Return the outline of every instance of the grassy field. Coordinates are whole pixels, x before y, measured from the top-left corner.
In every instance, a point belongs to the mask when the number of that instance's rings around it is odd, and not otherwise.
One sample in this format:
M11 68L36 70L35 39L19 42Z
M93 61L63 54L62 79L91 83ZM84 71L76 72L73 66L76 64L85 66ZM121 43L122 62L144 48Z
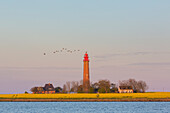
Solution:
M120 94L116 93L100 94L0 94L0 99L95 99L99 98L102 99L142 99L140 98L147 99L167 99L169 98L170 100L170 92L155 92L153 93L124 93Z

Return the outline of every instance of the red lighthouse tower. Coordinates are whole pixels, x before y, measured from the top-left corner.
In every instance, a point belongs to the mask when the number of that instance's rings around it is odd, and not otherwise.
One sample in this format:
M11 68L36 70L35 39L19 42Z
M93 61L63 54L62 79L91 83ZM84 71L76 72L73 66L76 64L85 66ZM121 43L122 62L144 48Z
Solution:
M84 61L83 59L84 64L84 68L83 77L83 92L88 93L89 91L90 85L89 72L89 61L88 57L89 59L87 52L86 52L84 56Z

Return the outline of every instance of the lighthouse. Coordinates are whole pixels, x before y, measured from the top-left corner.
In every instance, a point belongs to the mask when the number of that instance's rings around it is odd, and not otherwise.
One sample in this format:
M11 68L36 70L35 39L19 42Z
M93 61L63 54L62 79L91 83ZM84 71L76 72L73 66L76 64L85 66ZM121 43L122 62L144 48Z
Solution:
M83 74L83 91L84 93L88 93L89 91L90 85L89 72L89 58L87 52L86 52L84 56L84 60L83 61L84 65Z

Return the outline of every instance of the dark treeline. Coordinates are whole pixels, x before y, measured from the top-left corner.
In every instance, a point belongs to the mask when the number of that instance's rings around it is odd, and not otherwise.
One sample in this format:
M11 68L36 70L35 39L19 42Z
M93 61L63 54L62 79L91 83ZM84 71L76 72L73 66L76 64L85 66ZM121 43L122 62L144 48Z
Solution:
M89 93L98 93L96 92L103 93L112 93L110 92L114 93L118 92L118 90L115 84L109 82L111 81L108 80L99 80L98 82L92 83L90 84ZM56 87L55 89L57 94L58 93L84 93L83 90L83 81L81 80L80 82L76 81L69 82L71 81L66 82L63 86L63 88L59 87ZM60 89L62 90L57 90Z
M125 80L119 81L119 85L117 85L113 83L112 83L108 80L99 80L98 82L92 83L90 85L88 94L89 93L119 93L119 89L118 91L119 86L131 86L133 89L134 93L144 93L148 88L148 86L145 81L139 80L141 81L137 81L134 79L128 79L130 80ZM82 81L77 82L79 81L68 81L62 86L64 87L60 87L60 86L54 88L56 94L57 93L84 93L83 90L83 81L81 80ZM33 87L32 89L31 87L31 92L41 92L42 89L43 91L42 87Z
M145 81L139 80L141 81L137 81L134 79L131 79L127 80L119 81L119 85L117 86L116 84L112 83L108 80L99 80L98 82L92 83L90 84L89 93L118 93L118 87L121 86L131 86L133 89L135 94L136 93L144 93L148 88L148 86ZM56 93L83 93L83 81L81 80L81 81L77 82L79 81L75 81L69 82L71 81L66 82L63 86L63 88L59 87L56 87L55 89Z

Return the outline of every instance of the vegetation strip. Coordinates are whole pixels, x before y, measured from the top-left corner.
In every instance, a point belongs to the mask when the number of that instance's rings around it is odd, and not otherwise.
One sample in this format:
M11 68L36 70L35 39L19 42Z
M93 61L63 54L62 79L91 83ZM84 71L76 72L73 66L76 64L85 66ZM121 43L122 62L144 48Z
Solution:
M170 102L170 99L0 99L0 102Z
M61 94L63 93L57 94L0 94L0 99L144 99L142 98L149 99L170 99L170 92L155 92L153 93L120 93L122 94L118 93L91 93L93 94L87 93L82 93L66 94Z
M65 94L28 94L0 94L0 101L3 102L150 102L148 101L157 102L170 102L170 92L156 92L152 93L115 93L91 93L93 94L87 93L83 93Z

